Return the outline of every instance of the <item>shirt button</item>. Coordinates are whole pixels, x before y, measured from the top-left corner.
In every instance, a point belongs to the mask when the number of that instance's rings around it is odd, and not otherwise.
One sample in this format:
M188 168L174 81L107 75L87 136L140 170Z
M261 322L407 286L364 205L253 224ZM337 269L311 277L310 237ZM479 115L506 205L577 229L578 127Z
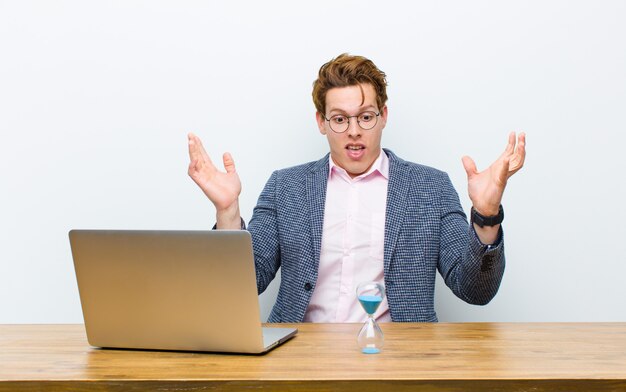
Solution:
M312 287L311 283L307 282L308 283L305 283L304 287L306 291L310 291L312 288Z

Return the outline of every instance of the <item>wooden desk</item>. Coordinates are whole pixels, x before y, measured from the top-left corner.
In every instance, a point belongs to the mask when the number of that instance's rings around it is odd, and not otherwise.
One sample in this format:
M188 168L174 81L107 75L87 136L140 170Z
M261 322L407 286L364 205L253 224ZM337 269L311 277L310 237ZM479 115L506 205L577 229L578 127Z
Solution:
M626 391L626 323L470 323L410 324L390 323L381 325L385 335L385 350L379 355L362 355L356 347L357 324L295 324L300 331L294 339L263 356L221 355L216 354L95 349L87 345L83 325L0 325L0 391L35 390L171 390L182 391L215 390L344 390L377 391L381 390L452 391L482 390L487 391Z

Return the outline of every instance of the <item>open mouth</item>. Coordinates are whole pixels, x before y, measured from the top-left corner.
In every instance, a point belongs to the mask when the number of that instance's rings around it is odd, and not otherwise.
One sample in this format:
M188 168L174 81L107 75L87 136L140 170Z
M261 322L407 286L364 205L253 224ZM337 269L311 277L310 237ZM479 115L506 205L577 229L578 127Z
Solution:
M350 144L346 146L346 148L348 157L354 160L358 160L359 159L364 155L365 151L365 146L358 144Z

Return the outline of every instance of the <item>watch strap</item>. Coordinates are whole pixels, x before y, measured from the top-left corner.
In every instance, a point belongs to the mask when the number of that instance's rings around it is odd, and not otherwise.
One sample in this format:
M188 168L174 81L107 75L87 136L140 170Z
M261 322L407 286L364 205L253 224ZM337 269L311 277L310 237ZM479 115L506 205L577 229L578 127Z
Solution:
M471 222L474 223L480 227L489 226L494 226L501 223L504 218L504 213L502 205L500 204L498 214L493 216L486 216L482 215L476 211L474 207L471 208Z

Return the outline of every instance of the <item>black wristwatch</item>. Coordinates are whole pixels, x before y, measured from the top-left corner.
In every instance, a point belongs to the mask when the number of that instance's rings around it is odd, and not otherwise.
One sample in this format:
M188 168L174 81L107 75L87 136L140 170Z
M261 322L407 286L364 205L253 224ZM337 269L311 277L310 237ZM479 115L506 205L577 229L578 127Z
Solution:
M494 216L484 216L480 214L472 207L471 210L471 222L476 224L480 227L489 226L494 226L501 223L504 218L504 213L502 205L500 204L498 214Z

